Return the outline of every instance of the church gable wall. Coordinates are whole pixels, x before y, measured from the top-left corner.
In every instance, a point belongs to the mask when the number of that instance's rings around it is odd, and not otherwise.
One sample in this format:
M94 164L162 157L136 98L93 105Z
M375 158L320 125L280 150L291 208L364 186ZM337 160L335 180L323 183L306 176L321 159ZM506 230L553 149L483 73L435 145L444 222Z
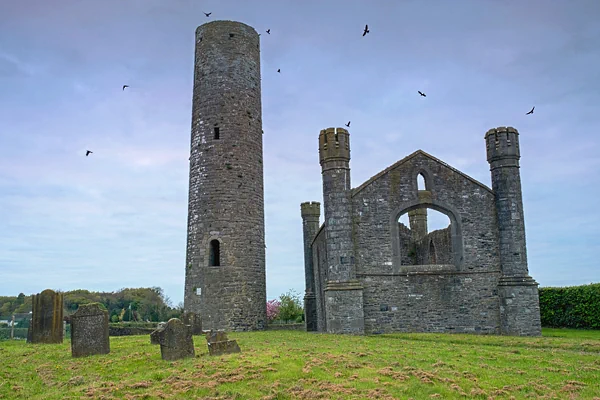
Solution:
M357 277L364 285L365 332L388 331L479 332L496 333L498 328L498 312L499 306L496 288L500 267L497 226L493 193L489 189L465 176L441 162L420 152L353 192L353 236ZM407 231L398 224L399 214L418 208L424 204L447 215L451 222L452 252L450 264L420 265L406 265L406 247L401 244L400 236L407 237ZM420 172L424 175L429 198L420 201L417 194L417 176ZM429 233L433 239L444 233Z

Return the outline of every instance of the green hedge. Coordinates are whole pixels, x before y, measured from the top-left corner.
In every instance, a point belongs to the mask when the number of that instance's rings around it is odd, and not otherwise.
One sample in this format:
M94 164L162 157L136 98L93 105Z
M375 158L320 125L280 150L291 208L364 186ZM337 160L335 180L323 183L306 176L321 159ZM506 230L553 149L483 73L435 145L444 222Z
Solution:
M14 331L14 337L17 338L26 339L28 330L27 328L15 328ZM0 340L3 340L10 339L11 329L12 328L0 328Z
M595 329L600 329L600 283L586 285L567 287L547 287L539 289L541 321L543 327L564 328Z
M143 322L126 322L122 323L109 323L109 336L119 336L142 335L148 335L154 331L157 327L158 323L156 322L147 323Z

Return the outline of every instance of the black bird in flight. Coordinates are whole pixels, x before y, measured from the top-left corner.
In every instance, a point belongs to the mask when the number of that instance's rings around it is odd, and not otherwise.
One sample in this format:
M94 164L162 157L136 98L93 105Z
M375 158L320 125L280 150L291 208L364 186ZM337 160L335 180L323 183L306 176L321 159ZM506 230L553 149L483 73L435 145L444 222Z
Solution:
M130 87L127 85L123 85L122 91L123 90L124 92L125 88Z
M533 114L534 113L535 105L530 111L526 113L526 115Z
M270 29L267 29L266 31L269 35L270 33Z
M280 73L280 69L278 69L277 72Z
M352 121L348 121L347 125L346 123L345 126L350 127L350 122Z
M205 17L208 17L213 13L211 12L207 13L203 13L207 16Z
M90 155L88 154L94 153L92 151L88 150L86 152L86 157Z
M363 35L362 35L363 37L368 33L370 32L368 28L368 25L366 25L364 29Z
M426 94L420 91L417 92L423 97L426 97Z

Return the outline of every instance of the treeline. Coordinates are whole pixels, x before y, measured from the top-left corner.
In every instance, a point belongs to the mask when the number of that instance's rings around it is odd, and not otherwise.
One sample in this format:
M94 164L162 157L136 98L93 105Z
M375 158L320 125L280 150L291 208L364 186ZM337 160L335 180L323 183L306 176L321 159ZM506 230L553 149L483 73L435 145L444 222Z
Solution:
M541 319L542 326L546 327L588 329L600 329L600 283L586 285L567 287L550 287L540 288L539 292Z
M109 312L110 322L137 321L142 322L146 321L157 322L179 317L183 310L183 305L173 306L171 301L160 287L150 288L124 288L114 292L93 292L86 290L77 290L64 292L64 315L68 316L74 313L80 305L95 302L102 303ZM29 313L32 309L32 296L21 293L17 296L0 296L0 316L6 317L16 313Z

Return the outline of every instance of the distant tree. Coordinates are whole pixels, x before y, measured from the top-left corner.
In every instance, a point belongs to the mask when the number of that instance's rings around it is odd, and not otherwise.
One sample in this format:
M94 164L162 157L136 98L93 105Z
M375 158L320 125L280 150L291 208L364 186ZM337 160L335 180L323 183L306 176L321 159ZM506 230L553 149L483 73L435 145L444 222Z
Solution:
M279 301L280 301L279 317L278 319L284 322L303 322L304 312L299 293L292 289L290 289L287 293L280 295Z
M126 319L150 321L165 321L173 317L181 316L181 310L173 308L171 300L165 294L162 288L157 287L149 288L123 288L114 292L94 292L83 289L64 292L64 310L65 316L69 316L77 310L80 305L97 302L103 304L109 312L111 321L115 320L114 315L119 320ZM17 296L0 296L0 315L9 316L15 313L28 313L32 310L31 297L21 293ZM129 311L129 304L133 305L131 313L122 313L123 310Z

